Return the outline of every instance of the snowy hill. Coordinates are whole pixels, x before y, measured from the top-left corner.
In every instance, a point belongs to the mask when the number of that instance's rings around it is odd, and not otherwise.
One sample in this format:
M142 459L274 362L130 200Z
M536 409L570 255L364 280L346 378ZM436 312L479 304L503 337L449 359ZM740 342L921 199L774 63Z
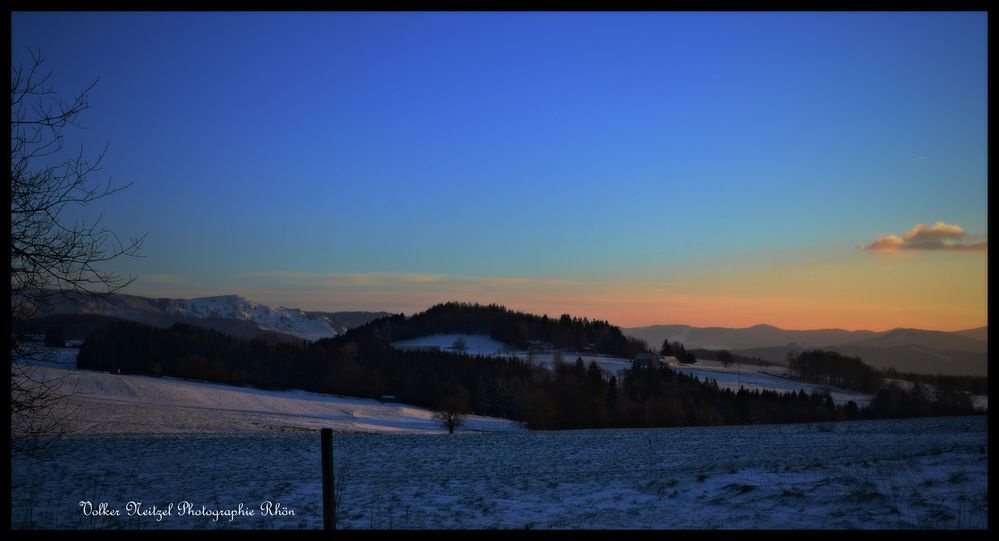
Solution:
M101 316L129 320L165 328L178 322L204 326L224 333L243 337L259 335L263 333L275 333L289 339L297 338L314 340L331 337L344 333L347 329L389 314L380 312L306 312L297 308L279 307L275 308L235 295L214 296L189 299L151 298L133 295L115 294L103 300L72 293L53 297L54 302L40 311L49 318L53 315L67 315Z
M205 297L178 301L175 305L175 313L201 318L218 318L254 321L261 329L289 334L310 340L331 337L345 332L346 328L335 326L327 317L307 315L301 309L282 307L274 308L248 300L237 295L227 295L223 296Z

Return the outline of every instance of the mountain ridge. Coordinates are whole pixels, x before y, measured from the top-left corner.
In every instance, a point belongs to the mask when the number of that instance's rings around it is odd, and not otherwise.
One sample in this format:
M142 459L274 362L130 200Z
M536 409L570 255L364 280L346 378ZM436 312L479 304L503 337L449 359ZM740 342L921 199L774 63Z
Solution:
M53 301L38 309L42 318L50 320L55 316L77 315L82 316L99 316L134 321L162 327L178 323L190 323L220 330L237 329L239 335L255 334L275 336L280 340L295 339L316 340L336 336L355 326L391 314L382 312L345 311L343 321L337 316L342 312L307 312L300 309L281 306L274 308L236 294L231 294L184 299L163 297L157 298L117 293L101 299L71 292L64 292L52 297Z
M957 340L971 351L981 349L975 342L987 342L987 326L956 331L945 331L904 327L898 327L882 331L874 331L862 329L850 330L838 328L804 329L785 329L768 324L758 324L747 327L695 326L684 324L655 324L655 325L621 328L625 332L644 339L653 345L661 344L664 337L683 334L696 336L690 344L692 348L706 345L700 342L706 339L718 339L719 335L725 339L724 347L740 347L745 346L740 341L754 341L751 347L762 347L784 344L777 344L767 337L758 337L763 332L787 337L785 343L800 342L801 337L812 337L810 345L817 347L835 345L839 345L840 339L830 339L827 335L841 336L844 343L888 336L896 336L904 334L931 335L938 337L961 337Z
M653 348L661 345L664 339L683 342L690 349L729 349L734 353L782 364L788 352L812 349L824 349L859 358L875 367L925 373L988 375L988 326L958 331L941 331L907 328L896 328L885 331L830 329L788 330L768 325L757 325L745 328L701 327L679 324L624 328L625 333L646 340Z

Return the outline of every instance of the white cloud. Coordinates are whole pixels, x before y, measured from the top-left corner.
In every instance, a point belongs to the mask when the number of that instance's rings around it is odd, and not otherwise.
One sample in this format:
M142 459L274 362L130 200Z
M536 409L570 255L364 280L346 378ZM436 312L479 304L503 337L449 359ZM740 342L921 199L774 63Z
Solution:
M931 225L918 224L900 237L892 234L880 237L864 248L873 251L891 252L901 250L934 250L971 252L982 251L987 251L987 241L972 243L965 242L971 237L958 225L946 223L939 221Z

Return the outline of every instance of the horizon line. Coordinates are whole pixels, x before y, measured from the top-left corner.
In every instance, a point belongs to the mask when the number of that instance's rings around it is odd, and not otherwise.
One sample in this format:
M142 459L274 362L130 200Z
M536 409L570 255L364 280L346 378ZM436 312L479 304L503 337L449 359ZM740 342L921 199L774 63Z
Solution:
M557 318L566 313L574 318L604 321L623 330L642 329L660 326L682 326L701 329L715 329L744 330L756 327L768 327L783 331L833 331L882 333L898 330L915 330L920 331L954 333L988 328L988 323L978 326L957 328L952 330L899 326L887 327L879 330L870 328L822 327L798 328L783 327L764 322L746 326L702 325L694 325L687 323L651 323L642 325L626 326L613 323L609 319L584 316L576 316L568 312L562 312L558 314L539 313L513 308L504 303L451 300L444 300L432 303L422 309L413 311L357 308L347 309L306 309L282 304L274 305L258 301L239 293L224 293L213 295L202 295L191 297L178 297L146 295L135 293L115 292L118 294L149 298L187 300L226 297L238 297L251 302L271 307L296 309L305 312L381 312L395 315L400 314L409 317L427 310L435 306L448 303L477 304L484 306L495 305L500 306L508 310L553 318Z

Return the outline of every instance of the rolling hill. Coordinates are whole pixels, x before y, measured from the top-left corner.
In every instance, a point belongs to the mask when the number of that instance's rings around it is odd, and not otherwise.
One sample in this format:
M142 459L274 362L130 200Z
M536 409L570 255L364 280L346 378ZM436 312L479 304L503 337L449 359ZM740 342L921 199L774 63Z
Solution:
M68 292L54 297L52 302L41 310L44 315L29 323L25 331L34 332L52 325L63 327L67 332L67 338L82 338L94 329L113 320L129 320L159 327L168 327L176 323L186 323L208 328L234 336L246 338L261 337L283 341L314 340L336 336L349 329L390 314L383 312L306 312L296 308L279 307L275 308L235 295L227 295L188 299L152 298L133 295L115 294L104 300Z
M870 331L849 331L841 329L802 330L787 330L764 324L746 328L696 327L685 325L661 325L624 329L626 333L643 339L655 347L660 346L665 338L675 341L679 341L689 348L724 349L742 349L791 344L799 344L804 346L837 345L874 337L877 333Z
M768 325L759 325L747 328L697 327L686 325L654 325L623 330L628 334L646 340L650 345L659 346L667 337L671 341L681 341L687 348L728 349L737 354L783 364L787 352L811 349L825 349L860 358L865 362L878 368L892 367L899 371L937 374L986 376L988 372L988 358L987 327L951 332L902 328L879 332L865 330L851 331L840 329L788 330Z

